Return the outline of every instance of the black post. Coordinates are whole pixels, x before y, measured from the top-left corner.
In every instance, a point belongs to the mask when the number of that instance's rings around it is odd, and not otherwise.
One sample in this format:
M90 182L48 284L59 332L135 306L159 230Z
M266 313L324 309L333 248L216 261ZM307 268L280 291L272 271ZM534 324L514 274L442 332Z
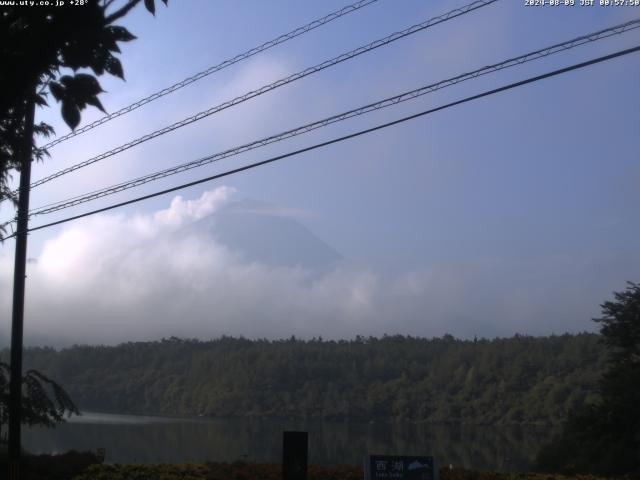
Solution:
M307 480L308 454L308 432L287 431L283 431L283 452L282 475L283 480Z
M19 480L19 474L21 443L22 374L23 329L24 313L24 303L26 268L28 217L34 119L35 111L35 89L30 90L26 108L22 147L19 153L20 157L20 180L16 240L13 294L11 349L10 394L9 403L9 442L8 449L9 471L9 480Z

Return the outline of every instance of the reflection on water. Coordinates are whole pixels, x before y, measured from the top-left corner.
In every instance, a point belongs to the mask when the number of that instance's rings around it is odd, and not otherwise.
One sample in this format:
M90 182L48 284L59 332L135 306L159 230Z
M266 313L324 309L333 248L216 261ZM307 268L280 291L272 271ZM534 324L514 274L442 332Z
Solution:
M120 415L104 413L88 412L84 412L82 415L70 417L67 421L73 424L105 424L126 425L131 424L135 425L155 423L168 423L177 422L194 421L196 420L182 419L174 419L167 417L161 417L134 415Z
M552 433L548 428L453 426L439 426L398 423L346 423L311 420L239 419L173 419L169 418L87 413L53 429L31 428L24 431L24 446L33 453L58 452L70 450L94 450L101 447L106 449L106 461L116 463L164 463L245 460L278 463L281 459L282 430L303 430L309 432L309 462L316 464L361 464L364 454L428 454L437 456L441 464L474 469L523 471L528 469L538 449Z

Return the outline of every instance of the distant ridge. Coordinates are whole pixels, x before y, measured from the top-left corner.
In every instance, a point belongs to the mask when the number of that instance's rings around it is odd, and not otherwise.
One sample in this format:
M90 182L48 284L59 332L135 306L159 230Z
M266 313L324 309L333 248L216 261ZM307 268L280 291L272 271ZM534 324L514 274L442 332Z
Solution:
M593 398L597 381L605 365L606 352L598 334L583 334L542 337L518 336L500 339L457 340L450 335L431 339L398 336L372 337L336 341L287 339L273 341L226 337L208 341L188 340L173 337L154 342L123 343L117 346L74 346L58 351L46 348L26 348L24 368L36 368L66 387L81 410L100 412L176 415L201 415L216 417L270 417L421 421L433 423L506 424L558 424L565 420L568 412ZM9 350L3 350L0 357L7 358Z
M291 215L270 204L253 200L243 200L227 204L216 212L185 227L185 231L207 236L238 254L246 261L259 263L271 266L298 267L315 270L329 268L340 262L343 258L335 249L320 239Z

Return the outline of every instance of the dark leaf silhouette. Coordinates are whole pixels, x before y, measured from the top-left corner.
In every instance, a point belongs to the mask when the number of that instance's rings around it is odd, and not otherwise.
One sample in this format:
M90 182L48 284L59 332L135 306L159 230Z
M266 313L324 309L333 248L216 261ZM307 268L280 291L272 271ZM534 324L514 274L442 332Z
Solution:
M144 0L145 6L149 12L155 15L155 1L153 0Z
M89 96L93 96L103 92L103 91L97 79L91 75L85 74L76 74L73 78L69 87L79 94Z
M28 370L22 379L22 423L29 425L39 425L52 428L55 424L63 422L66 415L79 414L78 410L71 398L64 388L48 377L37 370ZM8 411L10 366L4 362L0 362L0 430L8 421Z
M107 32L109 32L111 36L114 40L119 41L127 42L133 40L137 38L132 34L125 28L120 26L111 26L107 28Z
M51 81L49 85L50 90L53 96L57 101L61 101L64 97L65 95L64 88L59 83Z
M88 99L87 98L87 103L97 108L103 112L103 113L107 113L100 101L97 97L93 97Z
M61 114L65 122L73 130L77 127L80 122L80 111L77 105L73 102L65 99L66 100L62 100Z
M124 74L123 69L121 63L116 57L110 56L105 64L105 70L109 73L120 78L124 79Z
M40 8L28 8L6 5L0 15L0 72L2 87L0 98L0 201L15 198L7 184L10 180L9 171L19 169L19 151L25 143L21 137L27 129L24 124L26 105L33 101L40 107L47 106L46 92L50 92L55 101L60 102L62 118L74 130L80 123L82 111L89 105L105 111L98 97L103 91L95 77L108 73L124 80L124 72L121 62L113 56L121 51L118 42L127 42L137 38L125 28L113 24L118 20L126 16L132 9L141 4L140 0L130 0L122 2L106 1L86 1L81 8L60 9ZM33 156L38 160L49 153L41 149L34 149ZM67 69L77 72L85 69L93 72L60 76ZM46 135L49 130L43 127L34 129L34 135Z
M21 46L6 52L11 58L3 59L3 64L20 63L23 56L34 57L42 70L39 74L40 81L44 84L50 83L50 91L58 102L73 102L80 112L89 104L104 111L102 104L96 97L102 91L96 79L90 75L82 74L53 81L54 73L64 66L75 71L82 68L89 68L98 76L106 72L124 79L124 72L120 61L111 54L121 52L117 42L126 42L137 38L124 27L109 24L127 14L138 2L129 2L111 15L105 15L105 5L100 2L92 2L83 9L77 9L63 15L49 14L43 11L24 16L19 9L8 9L0 20L0 28L8 32L6 36L12 45ZM73 127L76 117L75 109L68 103L63 109L65 122L70 121L69 126ZM22 88L25 82L15 73L15 88ZM20 24L27 24L29 28L17 29ZM39 98L38 103L43 106L47 103ZM22 69L15 68L10 70L18 73ZM29 48L38 53L27 52ZM36 47L36 43L47 47ZM69 82L70 78L76 78L74 82Z
M48 103L43 95L36 95L35 101L37 106L48 106Z
M49 125L43 122L39 122L41 123L34 125L34 132L39 135L43 136L47 138L54 134L55 132L52 126Z

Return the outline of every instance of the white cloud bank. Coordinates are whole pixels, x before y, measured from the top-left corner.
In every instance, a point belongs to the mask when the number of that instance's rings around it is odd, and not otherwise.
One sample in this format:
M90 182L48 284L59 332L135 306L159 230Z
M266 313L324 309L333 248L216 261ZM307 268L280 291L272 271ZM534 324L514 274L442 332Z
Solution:
M193 201L175 197L168 208L147 216L99 215L70 224L59 235L47 241L36 261L28 264L26 324L26 343L38 343L51 339L59 343L110 343L172 336L210 338L224 334L274 338L291 336L335 338L396 333L429 336L451 333L462 336L508 335L519 332L536 334L591 329L588 319L597 313L597 304L611 291L586 280L576 282L586 271L571 269L569 259L556 258L546 266L537 262L506 263L498 261L412 272L392 276L344 263L320 275L298 268L269 266L241 261L241 257L209 236L184 233L180 226L215 213L235 191L222 186ZM0 308L10 319L12 252L5 246L0 257Z
M223 186L211 191L205 191L199 199L186 201L179 195L173 198L168 209L158 211L154 215L154 219L162 225L166 225L174 227L182 225L186 221L199 220L214 213L220 206L225 203L232 194L235 193L235 189Z

